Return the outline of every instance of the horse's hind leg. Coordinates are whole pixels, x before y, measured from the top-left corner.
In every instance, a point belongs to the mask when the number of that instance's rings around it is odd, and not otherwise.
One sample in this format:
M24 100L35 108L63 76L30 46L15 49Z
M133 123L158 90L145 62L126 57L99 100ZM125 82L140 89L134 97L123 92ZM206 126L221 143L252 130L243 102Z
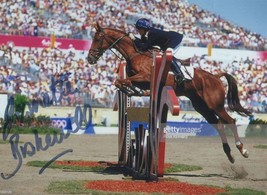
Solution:
M235 140L235 142L236 146L242 155L246 158L248 157L248 152L247 150L243 148L243 144L240 140L237 130L236 123L235 125L235 120L226 112L223 102L219 102L217 101L221 99L219 98L218 98L216 103L216 97L215 99L214 97L213 102L209 101L210 104L209 105L210 110L213 110L215 115L216 114L219 117L217 125L217 129L222 141L223 145L224 152L225 152L230 162L234 163L234 159L232 155L231 156L231 151L225 134L225 130L224 125L225 125L231 129L233 133ZM212 106L212 105L216 105L217 106Z
M232 130L235 140L235 142L236 146L242 155L246 158L248 158L249 155L247 149L244 149L243 147L243 143L241 141L237 131L237 127L235 123L235 120L228 114L224 108L219 112L216 112L216 113L219 117L220 122L223 123Z
M209 108L205 102L200 98L196 98L190 98L192 102L193 106L197 112L198 112L206 119L208 123L214 127L218 132L222 141L223 147L223 149L228 158L231 163L234 163L234 157L232 156L230 147L227 141L227 138L225 133L224 130L223 124L221 124L219 120L215 114L215 111Z
M231 129L233 133L235 140L236 145L239 150L244 157L248 157L248 153L246 149L243 148L243 145L240 140L235 123L235 120L229 116L224 107L225 99L225 91L221 82L218 80L212 79L214 80L207 82L206 80L205 84L206 86L203 90L203 102L205 101L207 106L210 110L214 112L214 115L218 116L217 130L222 140L224 150L227 156L232 163L234 162L233 158L230 152L230 148L227 142L227 140L224 129L224 125L228 125ZM212 82L215 85L211 85ZM213 87L216 86L218 87Z
M232 163L236 162L235 161L234 157L232 156L230 146L229 146L225 132L224 126L220 120L218 120L217 130L219 134L222 141L223 147L223 149L225 153L228 158L228 160Z

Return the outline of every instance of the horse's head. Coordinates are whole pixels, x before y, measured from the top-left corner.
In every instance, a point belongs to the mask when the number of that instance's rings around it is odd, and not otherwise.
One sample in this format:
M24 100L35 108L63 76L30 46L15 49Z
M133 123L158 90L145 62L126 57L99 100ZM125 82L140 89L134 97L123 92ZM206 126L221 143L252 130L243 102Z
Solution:
M87 59L90 64L95 64L98 60L101 57L108 47L108 44L105 40L105 34L103 30L100 26L98 22L95 26L96 31L94 37L88 54Z
M99 24L97 23L95 26L96 32L93 39L90 50L89 51L87 59L90 64L95 64L105 51L112 48L116 48L118 50L122 49L120 46L120 44L122 40L125 41L124 37L128 37L128 41L131 40L126 33L119 30L108 28L101 28Z

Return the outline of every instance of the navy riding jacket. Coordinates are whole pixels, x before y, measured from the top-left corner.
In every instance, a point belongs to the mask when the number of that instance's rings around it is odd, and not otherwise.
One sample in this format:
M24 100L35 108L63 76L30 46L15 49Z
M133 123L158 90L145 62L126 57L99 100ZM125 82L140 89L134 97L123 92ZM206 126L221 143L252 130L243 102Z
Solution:
M183 39L183 35L179 33L172 31L165 31L153 28L151 28L147 33L147 35L143 35L139 41L136 41L136 44L139 49L143 51L148 51L146 50L152 49L153 46L159 46L162 51L164 51L168 48L174 48L181 43L182 39Z

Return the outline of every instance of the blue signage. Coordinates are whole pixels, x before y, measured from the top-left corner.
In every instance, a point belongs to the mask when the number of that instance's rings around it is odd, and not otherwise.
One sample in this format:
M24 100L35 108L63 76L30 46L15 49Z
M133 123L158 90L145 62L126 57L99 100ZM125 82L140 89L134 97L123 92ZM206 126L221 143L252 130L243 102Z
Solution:
M64 130L72 130L71 119L72 118L51 118L52 123L53 127L58 128Z
M165 132L167 136L170 135L175 135L175 134L191 136L218 136L218 132L217 131L213 126L206 122L202 122L167 122L167 124L165 128ZM142 122L144 123L136 122L131 122L130 128L132 132L133 131L141 124L144 126L144 129L148 129L148 123Z
M181 122L167 122L167 125L165 129L166 134L186 134L194 136L218 136L218 132L217 131L213 126L206 122L195 123Z

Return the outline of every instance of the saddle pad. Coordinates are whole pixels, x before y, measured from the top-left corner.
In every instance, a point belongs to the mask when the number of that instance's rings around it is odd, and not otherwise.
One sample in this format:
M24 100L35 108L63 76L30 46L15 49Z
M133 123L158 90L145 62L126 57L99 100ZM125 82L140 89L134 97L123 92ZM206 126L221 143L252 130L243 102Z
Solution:
M189 80L192 80L194 76L194 69L191 65L189 66L180 66L182 72L185 78Z

